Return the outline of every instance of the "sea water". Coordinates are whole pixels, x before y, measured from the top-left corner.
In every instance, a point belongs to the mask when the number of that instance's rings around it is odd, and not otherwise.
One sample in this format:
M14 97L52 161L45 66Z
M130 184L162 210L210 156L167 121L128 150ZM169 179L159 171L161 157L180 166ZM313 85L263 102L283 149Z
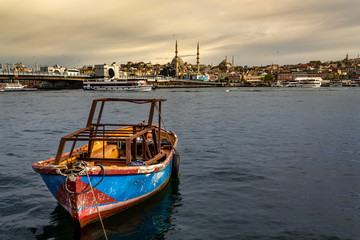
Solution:
M104 220L105 228L109 239L352 239L360 239L360 88L328 88L312 89L290 88L180 88L176 89L159 89L149 92L91 92L80 90L45 91L0 93L0 239L104 239L103 231L99 223L88 225L80 232L74 232L70 216L55 200L38 174L31 169L32 163L55 156L60 138L85 126L92 99L108 97L131 98L165 98L169 100L162 105L162 115L166 129L174 131L179 137L178 151L181 155L180 176L179 181L171 181L164 190L145 202ZM110 113L111 119L115 118L122 123L132 123L132 117L143 117L135 108L118 109Z

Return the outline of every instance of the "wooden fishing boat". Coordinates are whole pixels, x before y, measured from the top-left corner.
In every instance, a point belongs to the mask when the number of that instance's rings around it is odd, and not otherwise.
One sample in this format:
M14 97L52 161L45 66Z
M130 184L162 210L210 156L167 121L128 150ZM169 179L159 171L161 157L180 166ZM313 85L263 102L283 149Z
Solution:
M151 196L163 188L171 177L178 177L180 157L176 150L178 140L175 133L162 128L161 105L167 99L127 99L105 98L93 100L86 127L62 138L56 156L46 160L34 163L32 166L35 171L40 174L50 191L56 199L71 215L76 225L82 227L89 223L106 217L140 202ZM104 107L107 102L146 104L151 104L147 123L144 121L138 124L101 123ZM153 124L155 109L158 113L158 125ZM71 149L68 153L63 154L65 148Z

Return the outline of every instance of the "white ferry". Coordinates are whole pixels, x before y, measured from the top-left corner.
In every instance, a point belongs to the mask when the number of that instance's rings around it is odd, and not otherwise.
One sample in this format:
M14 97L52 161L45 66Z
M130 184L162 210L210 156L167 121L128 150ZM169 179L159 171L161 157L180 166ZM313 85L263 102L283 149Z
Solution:
M283 81L281 85L281 87L296 87L297 85L297 81L291 80L285 80L287 81Z
M153 90L153 86L149 84L143 79L130 79L132 80L124 79L99 79L95 80L89 80L83 83L83 89L86 90L100 90L104 91L113 90L124 90L143 91L149 91Z
M297 77L296 79L295 77L296 87L300 87L315 88L321 87L322 79L321 77Z
M4 92L19 91L33 91L38 89L34 87L35 88L26 87L23 85L17 80L12 82L6 83L0 83L0 92Z

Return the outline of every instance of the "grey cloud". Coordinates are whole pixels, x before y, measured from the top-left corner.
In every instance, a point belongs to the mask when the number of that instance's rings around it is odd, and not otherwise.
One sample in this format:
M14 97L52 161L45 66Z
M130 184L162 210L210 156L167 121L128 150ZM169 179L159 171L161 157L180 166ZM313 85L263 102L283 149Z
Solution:
M37 60L50 65L60 62L77 65L88 64L95 64L106 61L158 61L164 64L174 57L174 43L177 38L179 45L179 53L190 63L195 63L196 45L200 41L200 57L202 63L218 63L226 56L234 55L237 63L243 65L270 64L273 60L282 63L305 60L314 57L315 52L319 58L334 58L345 55L344 51L360 51L358 47L360 24L358 13L360 1L356 0L337 1L333 0L312 1L308 0L276 0L272 1L232 0L227 1L209 0L189 1L191 0L175 1L156 0L152 1L141 0L127 1L104 0L100 2L95 0L71 2L67 0L61 2L30 0L23 4L15 4L9 0L2 0L0 11L0 21L7 24L2 24L2 36L0 40L0 62L25 60L32 64L31 58L35 55Z

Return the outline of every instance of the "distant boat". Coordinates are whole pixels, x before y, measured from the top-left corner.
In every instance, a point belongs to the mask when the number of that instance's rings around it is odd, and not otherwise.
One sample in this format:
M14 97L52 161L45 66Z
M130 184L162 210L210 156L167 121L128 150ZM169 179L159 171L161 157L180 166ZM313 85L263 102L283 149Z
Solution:
M130 79L132 80L126 79L97 79L95 80L87 80L87 81L83 83L83 89L86 90L97 90L106 91L117 90L136 91L149 91L153 90L153 86L149 84L144 80L146 79Z
M86 127L73 133L69 134L61 139L56 157L34 163L32 166L35 172L39 173L49 190L56 199L70 214L76 226L82 227L91 222L96 221L143 201L162 189L168 182L170 177L177 178L179 173L180 156L176 150L178 139L175 133L162 128L161 105L167 99L128 99L104 98L93 100ZM148 115L148 122L143 121L133 124L118 124L117 119L112 123L102 123L103 110L115 103L126 104L124 103L150 104L150 112L146 111ZM153 124L156 109L158 125ZM69 153L63 154L65 147L71 149ZM82 146L76 146L80 141L87 144Z
M322 78L320 77L297 77L296 79L295 77L296 87L299 87L314 88L318 88L321 87L322 82Z
M284 87L297 87L312 88L316 88L321 87L322 83L322 78L320 77L298 77L294 79L296 80L285 80L280 83L277 84L277 86Z
M17 80L15 80L15 81L7 83L0 83L0 92L4 92L19 91L26 91L33 90L31 91L37 90L37 88L27 87L23 85Z
M284 81L280 84L278 85L281 87L295 87L297 86L297 82L293 80L286 80Z
M336 82L331 82L329 83L329 87L342 87L342 82L338 81Z

